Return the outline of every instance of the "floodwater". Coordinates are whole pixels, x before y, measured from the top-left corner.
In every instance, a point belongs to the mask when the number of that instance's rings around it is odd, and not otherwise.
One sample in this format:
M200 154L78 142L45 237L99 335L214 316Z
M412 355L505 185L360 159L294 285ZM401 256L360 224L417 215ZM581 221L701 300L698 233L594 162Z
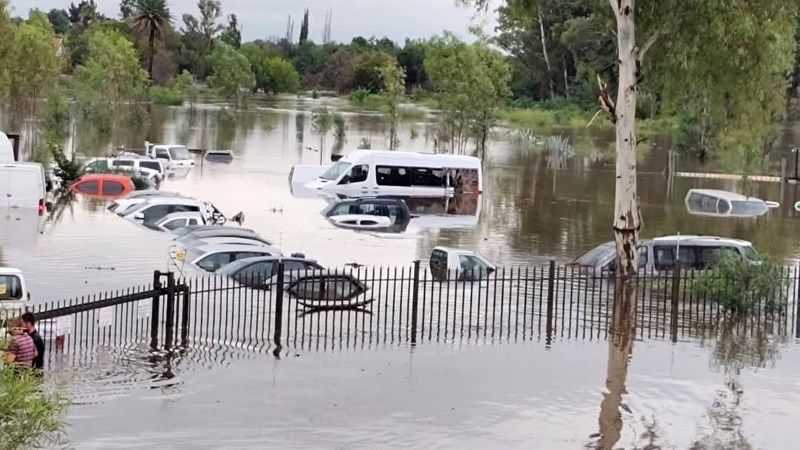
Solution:
M577 153L564 170L549 170L544 153L522 155L502 139L504 131L500 130L484 164L484 190L474 214L456 220L439 220L421 227L411 224L406 233L390 235L348 231L333 227L318 214L326 204L322 199L292 197L287 178L293 164L318 164L320 140L311 128L310 111L322 104L336 107L338 101L285 98L253 108L232 120L215 105L199 105L193 112L186 108L154 108L150 128L134 132L127 128L100 138L89 126L76 126L65 147L88 156L107 154L119 146L141 147L146 138L153 142L180 142L193 147L233 149L238 157L230 164L203 162L183 178L167 180L162 187L212 202L229 217L240 211L245 213L245 226L276 242L287 253L300 251L331 267L349 263L406 265L417 259L427 259L433 247L439 245L477 249L498 265L537 264L553 259L567 261L611 237L614 186L611 135L581 130L542 130L542 136L552 133L569 135ZM58 299L149 282L155 269L167 269L169 237L128 223L107 212L101 201L80 198L46 220L4 218L0 229L0 263L23 269L35 301ZM721 219L688 215L682 200L690 187L736 188L736 182L677 178L670 192L665 174L667 139L658 136L649 150L642 151L639 182L645 237L669 234L714 234L749 239L761 250L778 258L795 259L800 255L800 223L792 206L798 196L792 186L782 193L779 183L756 185L759 197L782 202L780 208L756 219ZM344 113L348 127L343 149L353 149L366 137L378 148L384 141L380 118L372 114ZM433 141L429 118L402 124L401 149L432 151ZM335 141L331 132L325 140L325 162Z
M102 350L71 375L70 390L74 404L69 413L69 437L77 448L582 448L596 443L610 347L605 341L560 340L553 343L498 341L425 343L415 347L392 345L321 352L284 349L280 359L243 349L194 347L172 360L135 345ZM499 265L538 264L554 259L563 262L610 238L614 193L613 158L608 157L612 135L582 130L541 130L569 136L579 154L562 170L549 169L544 154L522 155L502 139L494 141L484 167L484 190L473 226L410 226L406 233L387 235L354 232L333 227L318 214L325 204L321 199L292 197L287 178L292 164L318 164L320 137L311 130L310 111L321 103L337 106L334 100L284 99L255 106L232 121L214 105L200 105L193 113L185 108L154 108L150 129L122 131L103 138L80 126L66 145L85 155L103 155L119 145L139 148L144 140L186 143L189 147L232 148L238 157L230 164L202 162L183 178L168 180L162 187L210 201L229 216L244 211L246 226L275 241L286 253L300 251L331 267L353 262L369 265L408 265L415 259L426 259L435 245L475 248ZM793 448L792 425L800 419L797 374L800 364L796 342L770 339L771 355L736 355L720 364L720 342L692 338L675 344L654 340L636 342L626 377L618 448L644 448L651 441L663 448ZM0 263L23 269L35 302L77 296L149 282L154 270L169 268L169 236L138 227L107 212L102 202L80 198L51 219L7 218L0 230ZM664 173L668 140L657 136L641 157L639 183L645 236L698 233L742 237L777 258L795 260L800 256L800 224L792 207L796 193L777 184L756 185L758 197L781 202L781 207L757 219L719 219L690 216L683 206L683 196L692 187L735 189L735 182L677 179L671 187ZM383 142L381 120L374 115L345 114L348 130L344 148L355 148L363 138L371 138L376 149ZM402 149L432 150L433 142L426 120L403 124ZM765 345L752 345L746 351L763 352ZM324 147L331 148L334 138L329 134Z

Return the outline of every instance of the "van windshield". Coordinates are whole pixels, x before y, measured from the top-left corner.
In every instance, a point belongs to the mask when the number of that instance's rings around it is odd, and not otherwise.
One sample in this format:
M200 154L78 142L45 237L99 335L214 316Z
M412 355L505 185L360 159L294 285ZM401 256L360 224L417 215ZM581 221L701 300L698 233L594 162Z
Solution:
M192 158L188 150L185 146L175 146L169 148L169 152L173 160L188 160Z
M760 259L760 255L758 253L752 246L748 245L742 247L742 249L746 258L747 259L751 261L756 261Z
M337 179L351 167L352 163L342 161L338 161L323 173L320 177L326 180L332 181Z
M19 300L23 299L22 285L18 276L5 274L7 275L0 275L0 301L7 300ZM2 309L1 304L0 309Z

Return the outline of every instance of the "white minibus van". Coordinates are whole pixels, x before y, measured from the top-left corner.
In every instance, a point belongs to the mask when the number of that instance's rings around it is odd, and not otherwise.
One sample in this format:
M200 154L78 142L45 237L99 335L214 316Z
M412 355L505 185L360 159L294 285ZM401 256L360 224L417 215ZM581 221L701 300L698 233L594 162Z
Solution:
M303 186L309 189L338 194L350 197L377 196L399 196L436 197L451 196L455 194L480 194L482 190L482 171L481 162L478 158L460 155L371 150L354 150L331 166L318 177Z

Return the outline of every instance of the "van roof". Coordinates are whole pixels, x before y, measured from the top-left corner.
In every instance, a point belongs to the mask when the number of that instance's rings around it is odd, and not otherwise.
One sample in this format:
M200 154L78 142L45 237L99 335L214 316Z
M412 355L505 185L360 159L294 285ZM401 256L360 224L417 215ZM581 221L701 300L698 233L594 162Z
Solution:
M672 235L670 236L665 236L653 238L652 241L656 242L673 241L684 243L688 242L697 243L725 243L733 245L752 246L752 243L748 241L734 238L716 236L696 235Z
M462 167L468 167L481 168L481 160L475 157L463 155L442 154L381 150L353 150L346 154L340 161L355 163L368 156L380 156L381 159L387 161L395 161L407 163L414 161L435 162L444 166L454 164L458 164Z
M18 275L20 276L24 273L19 269L7 267L0 267L0 275Z

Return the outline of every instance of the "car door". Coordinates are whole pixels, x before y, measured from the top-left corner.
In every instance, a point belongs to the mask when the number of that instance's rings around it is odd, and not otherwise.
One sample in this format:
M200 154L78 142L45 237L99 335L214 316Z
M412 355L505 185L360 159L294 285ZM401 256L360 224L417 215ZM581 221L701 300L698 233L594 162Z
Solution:
M370 190L368 185L369 169L369 165L363 164L352 166L346 175L339 180L336 191L341 194L352 197L357 197L367 195L369 195Z

